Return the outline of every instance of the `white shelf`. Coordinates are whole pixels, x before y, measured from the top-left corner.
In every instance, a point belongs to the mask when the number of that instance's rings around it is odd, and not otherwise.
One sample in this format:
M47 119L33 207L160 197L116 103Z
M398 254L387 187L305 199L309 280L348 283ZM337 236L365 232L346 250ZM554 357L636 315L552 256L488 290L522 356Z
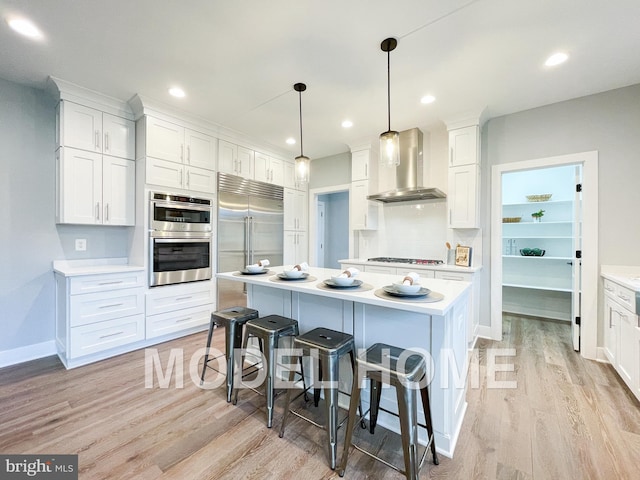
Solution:
M503 225L548 225L569 224L573 224L573 222L571 221L556 221L538 222L534 222L530 221L532 222L502 222Z
M548 286L538 286L521 284L517 284L503 283L503 287L519 288L526 289L549 291L568 292L572 292L572 288L560 288Z
M548 205L565 205L573 203L573 200L561 200L557 201L551 200L550 201L540 202L531 202L511 203L507 203L503 204L503 207L514 206L525 206Z
M558 257L548 256L520 255L504 255L501 257L506 258L526 258L530 259L533 258L537 259L556 260L571 261L574 259L571 257Z

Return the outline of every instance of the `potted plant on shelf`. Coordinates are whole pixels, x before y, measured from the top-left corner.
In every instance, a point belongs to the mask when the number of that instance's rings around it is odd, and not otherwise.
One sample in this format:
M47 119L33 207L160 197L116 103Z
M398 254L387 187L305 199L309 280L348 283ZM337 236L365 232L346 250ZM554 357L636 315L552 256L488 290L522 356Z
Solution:
M533 222L537 223L541 222L541 219L544 214L545 211L541 209L541 210L538 211L531 214L533 221Z

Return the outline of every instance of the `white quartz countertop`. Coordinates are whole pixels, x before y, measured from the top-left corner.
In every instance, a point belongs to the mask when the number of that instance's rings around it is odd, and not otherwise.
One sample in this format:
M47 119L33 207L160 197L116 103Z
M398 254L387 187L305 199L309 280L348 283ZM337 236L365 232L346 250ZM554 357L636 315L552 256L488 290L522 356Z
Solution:
M276 275L283 272L284 266L269 267L270 273L258 275L243 275L238 272L226 272L217 274L217 278L243 282L250 284L339 299L343 300L432 315L444 316L470 289L471 282L425 278L421 278L421 285L444 296L442 300L436 302L426 303L393 300L381 298L375 295L375 290L402 280L401 276L390 274L384 274L365 272L358 274L356 278L373 287L366 291L358 291L350 289L328 289L317 287L326 280L341 273L341 269L309 268L308 273L317 280L311 282L279 280Z
M636 292L640 292L640 266L617 266L601 265L601 275L606 278L626 287Z
M129 272L136 271L145 271L144 266L136 265L130 265L127 258L108 258L106 259L66 260L57 260L53 262L53 269L55 273L67 277L88 275Z
M419 264L398 263L392 262L388 262L370 261L366 259L344 259L339 261L339 263L344 264L369 265L384 266L399 268L406 268L409 270L418 269L440 271L445 271L463 273L473 273L482 269L482 266L463 267L454 265L441 264L437 265Z

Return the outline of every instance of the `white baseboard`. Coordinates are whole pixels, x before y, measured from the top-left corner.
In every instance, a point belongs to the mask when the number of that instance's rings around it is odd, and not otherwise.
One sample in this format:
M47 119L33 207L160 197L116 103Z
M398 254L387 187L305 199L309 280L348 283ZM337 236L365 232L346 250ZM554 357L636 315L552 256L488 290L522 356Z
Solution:
M610 363L605 353L604 347L597 347L596 352L596 359L594 360L605 363Z
M31 345L30 345L9 350L0 351L0 368L25 362L57 354L56 346L54 340Z

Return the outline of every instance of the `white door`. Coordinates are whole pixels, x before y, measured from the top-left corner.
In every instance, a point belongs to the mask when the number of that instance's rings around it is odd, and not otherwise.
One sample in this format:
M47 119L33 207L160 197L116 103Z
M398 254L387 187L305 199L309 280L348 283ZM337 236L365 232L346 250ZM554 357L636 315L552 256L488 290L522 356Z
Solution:
M210 170L215 170L216 164L215 158L216 152L216 139L208 135L191 130L185 128L186 161L189 165Z
M113 156L135 160L135 123L130 120L105 113L103 113L103 153Z
M135 225L135 161L113 157L103 156L103 224L131 226Z
M94 152L89 152L66 147L61 147L59 180L60 210L58 219L59 223L82 224L102 224L102 155Z
M102 112L92 108L66 101L61 101L61 145L78 148L84 150L95 152L102 152Z
M183 163L184 135L184 128L178 125L148 116L146 118L146 132L147 138L146 153L147 157L151 157L179 163Z
M575 351L580 351L580 337L581 301L582 290L581 285L581 267L582 263L581 258L582 240L582 196L581 192L582 178L582 168L580 164L575 167L575 183L576 187L574 197L572 257L573 255L572 268L572 293L571 316L572 344Z
M325 264L325 203L318 200L317 209L317 228L316 232L317 236L316 255L316 266L324 268Z

